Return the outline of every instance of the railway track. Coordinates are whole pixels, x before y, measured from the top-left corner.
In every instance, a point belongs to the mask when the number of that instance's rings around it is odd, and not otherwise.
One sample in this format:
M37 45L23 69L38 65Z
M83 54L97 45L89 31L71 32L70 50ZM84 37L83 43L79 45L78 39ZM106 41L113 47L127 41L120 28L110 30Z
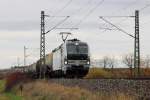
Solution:
M96 80L103 79L113 79L116 80L114 79L119 80L150 80L150 77L144 77L140 78L142 77L136 77L138 78L132 77L134 78L87 78L87 80L92 79L98 79ZM86 79L85 78L85 80L86 80Z
M138 100L143 100L144 97L144 100L150 100L150 79L148 78L141 78L119 79L110 79L106 78L104 79L49 79L48 82L51 83L55 83L60 84L65 86L74 87L76 86L82 88L86 89L93 92L102 92L107 94L114 93L114 94L117 93L125 93L125 94L134 96L141 99Z

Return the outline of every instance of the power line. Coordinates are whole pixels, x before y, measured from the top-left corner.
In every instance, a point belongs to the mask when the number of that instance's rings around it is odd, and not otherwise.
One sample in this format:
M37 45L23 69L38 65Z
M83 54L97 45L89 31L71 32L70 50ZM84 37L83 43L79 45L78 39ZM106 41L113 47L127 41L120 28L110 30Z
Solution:
M103 17L108 17L109 19L109 17L113 18L124 17L136 17L134 16L102 16ZM101 16L100 16L100 17L101 17Z
M139 11L142 11L149 7L150 7L150 4L147 4L147 5L140 9Z
M135 37L124 30L110 22L110 21L107 20L102 17L98 17L101 19L107 23L108 23L119 30L120 31L121 31L131 37L135 38Z
M89 17L89 15L95 11L104 1L105 0L100 1L93 9L92 9L83 17L84 18L79 21L79 23L75 26L79 26L85 19Z
M77 11L78 13L82 11L80 10L84 9L82 8L89 9L89 6L88 8L83 7L84 6L80 6ZM89 5L92 0L88 0L86 6L87 7L87 5ZM71 16L75 15L76 12L75 12L71 14Z
M129 4L127 4L129 5L121 9L123 10L130 9L128 8L136 4L139 0L136 0L134 1Z
M128 6L123 8L122 10L128 9L130 7L138 2L140 0L136 0L134 1L128 5Z
M74 0L70 0L68 1L61 7L60 8L58 11L56 11L54 15L57 15L67 8L72 2ZM62 1L61 0L61 2L62 2Z
M66 29L77 30L79 28L54 28L57 29Z
M56 16L59 12L60 13L64 10L71 4L73 0L69 0L65 5L66 6L63 6L60 10L56 12ZM56 28L59 29L71 29L69 30L79 29L77 28L72 27L70 28ZM78 10L77 12L80 12L84 7L82 5ZM91 0L88 0L87 3L87 5L90 4ZM52 16L53 18L51 18L51 20L56 17L54 16ZM74 13L72 14L70 15L72 16L76 14ZM51 17L51 16L50 16L50 17Z
M149 6L150 8L150 4L148 4L146 5L139 10L140 11L142 11L148 8ZM147 21L143 23L140 25L148 24L150 21Z
M54 29L58 26L60 25L70 17L71 16L66 16L66 18L58 23L53 27L44 34L46 34L53 30Z
M109 30L116 30L111 28L106 27L101 27L98 29Z
M60 10L55 13L58 14L62 12L64 10L71 4L73 0L69 0Z
M121 23L122 23L128 19L130 17L136 17L134 16L104 16L102 17L114 18L121 18L121 17L126 19L123 19L116 23L116 24L121 25ZM128 26L129 26L129 25L128 24Z
M90 14L94 12L105 0L101 0L98 4L87 13L75 26L79 26L84 20L88 18Z
M71 13L71 18L74 18L72 17L78 15L76 16L80 15L77 13L81 13L82 10L83 13L82 14L87 11L88 11L89 8L90 10L90 6L89 5L91 4L92 0L85 0L88 1L83 3L86 3L86 7L82 6L83 5L79 5L78 4L79 8L75 10L75 11ZM74 28L73 28L75 25L74 26L72 25L72 28L69 29L72 31ZM72 24L73 24L71 20L70 24Z
M134 75L136 76L140 76L140 44L139 29L139 12L137 9L135 12L135 18L134 16L135 20L135 35L134 36L128 33L122 29L112 23L101 16L102 17L98 17L107 23L113 26L119 30L120 31L121 31L131 37L134 38L134 67L135 71Z
M130 8L128 7L130 7L137 3L139 0L135 0L129 4L128 5L112 13L113 14L116 12L118 13L119 10L120 12L125 10L128 9Z
M130 7L134 5L140 0L135 0L129 4L127 5L129 6L123 7L123 8L118 10L117 12L118 14L118 11L123 11L127 9L129 9L129 7L132 8ZM127 16L126 19L124 19L116 23L120 23L127 20L128 18ZM112 12L112 14L113 14L113 13ZM134 16L133 15L133 17L134 17Z
M62 12L71 4L73 0L69 0L66 4L57 11L56 11L54 15L58 15ZM51 20L57 17L66 17L64 16L50 16L51 18ZM49 19L49 21L50 21L50 20Z
M115 24L117 24L120 25L118 24L122 25L120 24L125 21L130 17L131 18L135 18L135 16L99 16L101 17L114 18L126 18L124 19L123 19ZM111 28L115 26L113 26L109 28L105 28L105 30L116 30ZM117 27L119 27L118 25ZM109 24L110 24L110 23L109 22ZM128 24L128 26L129 26L129 25Z

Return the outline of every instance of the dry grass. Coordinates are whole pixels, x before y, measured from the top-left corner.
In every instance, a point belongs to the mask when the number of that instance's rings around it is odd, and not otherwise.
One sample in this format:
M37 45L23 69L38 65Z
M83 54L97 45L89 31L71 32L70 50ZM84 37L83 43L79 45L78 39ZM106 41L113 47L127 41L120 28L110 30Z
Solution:
M113 69L109 69L97 68L91 68L89 71L89 72L85 78L130 78L134 77L131 73L130 69L124 68L116 68L112 70ZM150 68L142 68L141 71L141 75L144 79L144 77L149 77L150 79Z
M8 97L2 94L0 94L0 100L10 100Z
M108 78L112 77L112 73L101 68L91 68L89 71L89 72L85 78Z
M150 68L143 68L142 72L143 76L150 77Z
M25 99L26 100L134 100L134 98L126 95L122 93L113 94L112 92L112 94L96 93L88 91L89 90L82 89L78 87L67 87L60 85L51 83L51 84L45 81L40 81L42 80L30 83L24 84L24 88L22 94ZM17 94L20 94L19 87L17 87L13 90L15 90Z

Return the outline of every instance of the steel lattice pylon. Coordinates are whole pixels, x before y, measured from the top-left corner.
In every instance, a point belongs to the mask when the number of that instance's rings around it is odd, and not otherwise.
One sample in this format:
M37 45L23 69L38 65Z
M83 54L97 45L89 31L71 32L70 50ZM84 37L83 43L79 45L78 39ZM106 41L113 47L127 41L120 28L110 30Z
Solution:
M135 76L139 76L140 74L140 45L139 32L139 12L137 9L135 12L135 37L134 50L134 64L135 72Z
M40 78L42 78L42 65L45 65L45 18L44 11L41 11L41 31L40 44Z
M135 12L135 16L100 16L99 18L106 22L107 23L111 25L120 31L133 38L134 38L134 70L135 68L134 73L135 77L137 77L141 75L140 70L140 44L139 29L139 10L136 10ZM133 35L128 33L119 27L115 25L109 21L104 18L105 17L130 17L135 18L135 36L133 36Z

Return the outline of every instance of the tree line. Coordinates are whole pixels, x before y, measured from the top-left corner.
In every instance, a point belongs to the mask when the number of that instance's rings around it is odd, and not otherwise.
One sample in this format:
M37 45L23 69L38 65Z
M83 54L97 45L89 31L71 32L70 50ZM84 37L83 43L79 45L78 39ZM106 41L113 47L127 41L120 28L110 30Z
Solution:
M116 59L116 57L115 56L109 57L111 56L105 56L101 59L97 62L99 62L99 66L103 67L104 69L107 68L112 68L113 69L115 67L119 67L119 63L124 64L124 66L125 66L131 69L131 71L134 67L134 55L132 54L126 54L122 56L120 60ZM150 55L148 55L144 57L141 57L140 61L141 65L141 68L150 68Z

